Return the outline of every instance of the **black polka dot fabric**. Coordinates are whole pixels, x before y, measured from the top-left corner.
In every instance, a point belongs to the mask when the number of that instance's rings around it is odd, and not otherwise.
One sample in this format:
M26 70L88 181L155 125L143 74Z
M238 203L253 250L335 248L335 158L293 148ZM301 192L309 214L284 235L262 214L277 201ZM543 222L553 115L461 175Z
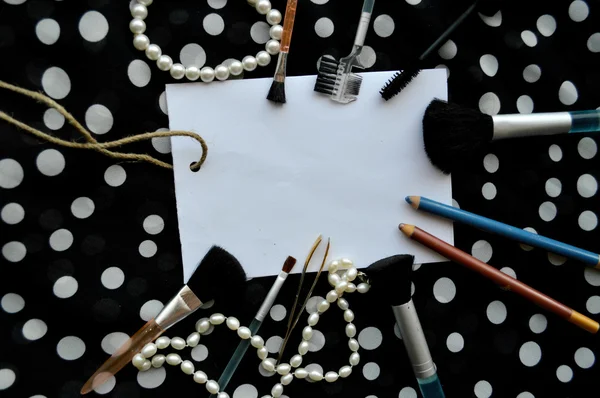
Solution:
M47 144L0 121L0 396L5 397L77 397L84 382L101 363L160 309L182 285L182 271L172 172L146 164L117 162L99 154ZM526 398L590 396L595 391L600 350L598 339L454 263L414 266L413 296L447 397L508 397ZM43 92L63 105L102 142L168 127L165 84L175 81L133 46L129 24L134 1L100 0L76 1L6 0L0 1L0 80ZM489 114L587 110L600 108L600 1L506 1L496 14L473 13L440 50L425 61L427 67L447 69L450 100ZM574 134L496 142L485 156L472 159L467 169L452 175L454 206L598 252L598 149L595 134ZM266 49L270 25L243 0L154 1L145 20L149 40L186 67L227 65ZM334 383L297 381L285 388L284 397L305 397L412 398L421 396L390 309L367 295L351 295L361 359L351 375ZM456 224L455 245L588 316L600 320L600 272L571 260ZM400 69L429 46L445 28L469 6L469 1L403 0L376 2L362 61L375 71ZM288 75L315 74L320 55L344 56L350 51L362 1L312 0L299 3L288 67ZM173 366L140 373L130 364L92 394L123 398L206 395L206 390ZM316 326L303 367L325 371L347 365L349 355L341 312L334 308ZM0 95L0 110L34 127L68 140L83 140L58 112L6 91ZM217 329L181 356L217 380L239 340L233 333ZM249 351L226 391L234 398L255 398L268 395L279 378L263 369L253 349ZM260 330L269 353L276 353L281 344L299 276L290 277ZM234 315L247 326L274 280L270 277L252 279ZM171 162L169 139L157 138L123 148ZM167 332L168 336L188 337L198 319L220 311L218 303L202 309ZM241 74L243 78L271 77L276 57L265 67ZM319 299L312 298L299 325L315 310ZM328 293L325 277L314 292L318 298ZM248 93L248 101L264 101L264 93ZM289 352L294 353L300 340L297 335L290 341ZM273 7L285 11L285 0L272 0Z

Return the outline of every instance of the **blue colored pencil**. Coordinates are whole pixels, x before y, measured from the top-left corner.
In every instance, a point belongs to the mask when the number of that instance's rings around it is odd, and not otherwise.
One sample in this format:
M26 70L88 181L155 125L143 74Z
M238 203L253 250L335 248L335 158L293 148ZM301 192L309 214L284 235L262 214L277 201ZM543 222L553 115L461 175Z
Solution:
M600 255L553 239L542 236L472 213L423 197L415 196L407 196L405 200L414 208L477 228L481 230L499 235L516 241L573 259L577 260L587 265L600 269Z

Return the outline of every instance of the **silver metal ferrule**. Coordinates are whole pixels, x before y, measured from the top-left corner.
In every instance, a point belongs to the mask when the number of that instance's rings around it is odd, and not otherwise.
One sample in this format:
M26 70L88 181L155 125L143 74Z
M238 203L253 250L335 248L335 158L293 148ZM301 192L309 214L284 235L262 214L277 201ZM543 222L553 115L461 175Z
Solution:
M164 330L178 322L198 309L203 304L193 291L186 285L164 306L164 307L155 318L156 323Z
M553 113L513 114L501 115L496 115L492 116L493 122L493 140L507 138L557 134L570 132L572 121L571 115L567 112L555 112Z
M354 46L363 46L368 30L370 22L371 17L371 13L367 12L362 12L359 22L354 42Z
M409 302L402 305L392 307L395 318L400 330L401 335L416 377L422 379L432 376L437 372L434 364L414 305L412 299Z
M266 316L269 312L276 298L288 275L289 274L281 271L277 278L273 284L261 306L258 311L255 317L258 321L262 322Z
M274 80L278 82L284 82L286 75L286 70L288 54L287 52L280 52L278 58L278 60L274 76Z

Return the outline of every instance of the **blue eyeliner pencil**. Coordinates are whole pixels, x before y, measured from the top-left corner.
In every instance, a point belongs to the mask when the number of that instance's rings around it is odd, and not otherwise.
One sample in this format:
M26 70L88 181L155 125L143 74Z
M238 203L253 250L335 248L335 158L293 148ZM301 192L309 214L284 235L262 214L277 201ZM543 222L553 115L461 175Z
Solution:
M600 269L600 255L559 241L542 236L472 213L423 197L415 196L408 196L405 200L414 208L423 211L474 227L484 231L496 234L534 247L537 247L562 256L580 261L586 265Z

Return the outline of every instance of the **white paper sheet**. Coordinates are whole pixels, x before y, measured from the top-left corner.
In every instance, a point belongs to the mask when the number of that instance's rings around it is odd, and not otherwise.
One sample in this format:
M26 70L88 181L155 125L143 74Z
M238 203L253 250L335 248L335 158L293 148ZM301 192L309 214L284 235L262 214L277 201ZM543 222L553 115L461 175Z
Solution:
M278 274L287 255L295 256L299 263L293 271L299 272L308 250L317 236L331 237L330 259L349 257L361 268L381 258L398 253L413 253L418 263L440 261L441 257L403 236L396 228L400 222L413 223L449 242L453 243L453 231L450 223L416 211L403 201L406 195L421 195L451 204L451 180L431 166L423 149L421 122L425 108L433 98L447 99L446 70L428 70L422 72L401 95L388 102L383 101L378 92L392 72L365 73L359 98L351 104L341 105L313 91L315 76L291 77L286 78L287 104L280 106L264 99L273 79L251 79L208 84L196 83L167 85L167 100L171 130L192 130L202 135L209 147L207 161L198 173L190 172L189 165L200 158L201 149L197 142L187 137L172 138L172 142L178 217L184 269L184 281L188 280L199 261L212 244L221 245L237 257L250 278ZM319 261L313 261L310 270L318 269Z

